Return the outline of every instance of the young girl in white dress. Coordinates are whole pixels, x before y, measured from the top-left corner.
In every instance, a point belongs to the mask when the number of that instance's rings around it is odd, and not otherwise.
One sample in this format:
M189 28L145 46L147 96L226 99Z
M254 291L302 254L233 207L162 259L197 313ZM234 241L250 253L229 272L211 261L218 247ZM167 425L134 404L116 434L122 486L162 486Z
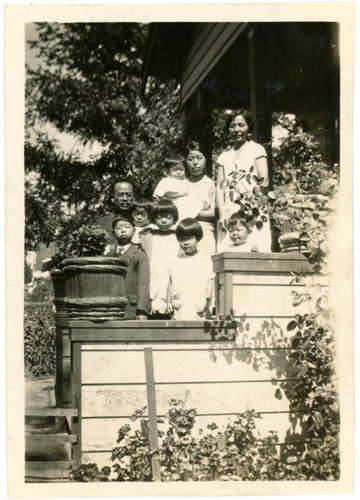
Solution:
M143 249L148 255L150 270L150 319L170 319L171 309L171 304L169 296L170 272L172 263L179 251L178 243L175 234L174 226L178 220L178 210L172 201L164 199L157 202L153 207L151 216L152 224L148 231L145 231L139 234L140 242Z
M210 316L210 307L213 289L213 277L211 256L200 254L197 249L198 243L201 239L203 235L202 227L198 221L192 218L188 218L179 222L176 229L176 237L180 245L182 251L174 260L171 271L171 295L173 311L173 319L180 320L198 320L206 318Z
M203 205L190 191L189 182L185 177L185 160L181 155L173 154L165 159L165 169L166 177L159 182L155 189L153 196L155 200L166 199L173 201L178 210L179 220L190 217L195 217L201 212Z

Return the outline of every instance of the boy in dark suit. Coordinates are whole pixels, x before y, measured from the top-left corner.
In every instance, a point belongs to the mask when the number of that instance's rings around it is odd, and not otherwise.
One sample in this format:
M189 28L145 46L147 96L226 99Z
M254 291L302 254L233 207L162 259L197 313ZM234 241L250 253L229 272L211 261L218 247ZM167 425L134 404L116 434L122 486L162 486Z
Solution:
M129 216L122 216L113 218L112 225L112 231L117 243L110 246L109 251L105 256L123 256L127 261L128 265L128 269L125 281L125 294L128 300L124 319L133 319L146 320L149 306L149 264L147 254L131 242L134 232L134 224Z

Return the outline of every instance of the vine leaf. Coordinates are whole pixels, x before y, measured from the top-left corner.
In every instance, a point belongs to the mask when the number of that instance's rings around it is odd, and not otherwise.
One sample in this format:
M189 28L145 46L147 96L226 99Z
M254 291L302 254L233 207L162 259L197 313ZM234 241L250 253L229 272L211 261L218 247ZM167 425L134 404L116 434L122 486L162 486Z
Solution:
M282 399L282 393L280 388L277 388L275 392L275 397L280 400Z

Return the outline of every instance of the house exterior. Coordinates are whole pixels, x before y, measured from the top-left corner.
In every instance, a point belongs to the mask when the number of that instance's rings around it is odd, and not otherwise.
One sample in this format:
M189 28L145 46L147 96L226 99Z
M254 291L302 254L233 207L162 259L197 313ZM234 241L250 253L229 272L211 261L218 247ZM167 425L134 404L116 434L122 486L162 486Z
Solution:
M273 112L282 112L294 115L304 131L316 136L328 164L339 162L339 119L340 73L338 24L323 22L282 22L230 23L155 23L151 24L144 62L143 90L145 90L147 78L153 76L164 79L174 78L180 83L182 107L185 119L195 109L200 111L204 121L209 124L212 109L246 108L251 110L255 117L255 137L261 144L271 140L271 122Z

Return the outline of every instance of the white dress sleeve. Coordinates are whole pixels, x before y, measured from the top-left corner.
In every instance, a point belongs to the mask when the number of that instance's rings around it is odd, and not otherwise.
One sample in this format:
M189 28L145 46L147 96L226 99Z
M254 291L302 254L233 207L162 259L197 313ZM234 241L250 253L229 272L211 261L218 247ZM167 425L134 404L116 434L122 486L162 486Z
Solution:
M167 178L164 178L160 180L154 191L153 196L155 197L162 198L169 189L168 188Z
M263 157L267 157L267 154L265 148L260 144L252 141L252 147L254 160L256 160L259 158Z

